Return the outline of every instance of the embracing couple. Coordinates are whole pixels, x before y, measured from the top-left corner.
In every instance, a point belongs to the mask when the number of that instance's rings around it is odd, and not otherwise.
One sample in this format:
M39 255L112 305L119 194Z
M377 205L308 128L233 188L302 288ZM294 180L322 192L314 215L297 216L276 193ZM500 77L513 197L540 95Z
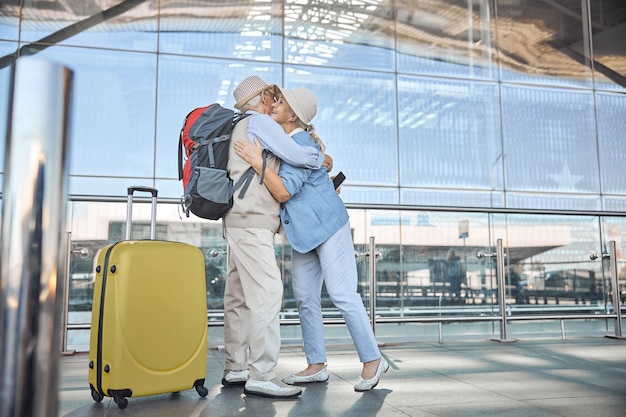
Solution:
M328 173L332 168L332 159L324 153L325 148L310 122L317 113L317 99L310 90L299 88L291 90L268 84L256 75L242 81L233 92L236 101L235 109L252 115L237 123L233 131L228 166L229 176L236 182L251 165L263 181L252 181L243 199L234 198L233 206L224 218L225 234L229 248L224 304L225 371L222 381L224 386L243 386L247 395L286 398L299 396L303 390L296 385L328 381L321 304L321 290L324 283L332 301L342 314L363 366L359 379L354 387L355 391L368 391L375 387L389 366L380 352L361 298L357 290L358 276L347 210L334 188ZM283 285L274 250L274 235L279 231L281 224L293 250L293 288L298 308L308 367L279 380L274 372L281 344L279 315L282 304ZM270 153L263 157L264 148Z

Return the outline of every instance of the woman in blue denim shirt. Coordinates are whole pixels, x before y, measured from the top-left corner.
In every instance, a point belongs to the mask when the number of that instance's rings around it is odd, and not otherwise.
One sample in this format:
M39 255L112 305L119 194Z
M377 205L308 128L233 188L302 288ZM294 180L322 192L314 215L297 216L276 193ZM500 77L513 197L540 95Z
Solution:
M321 303L321 290L324 283L331 299L343 316L363 366L359 380L353 388L357 391L368 391L376 386L389 365L381 355L360 295L357 291L358 278L348 214L325 169L312 170L299 168L282 161L278 174L263 165L262 148L257 144L237 140L235 147L237 154L251 164L259 174L265 169L264 181L267 188L281 205L281 221L292 248L293 277L293 289L298 308L308 366L304 370L290 375L282 380L289 385L327 381L329 377L327 369ZM325 152L325 147L309 123L317 111L317 102L313 93L306 89L285 90L279 88L279 94L270 114L299 145L315 146Z

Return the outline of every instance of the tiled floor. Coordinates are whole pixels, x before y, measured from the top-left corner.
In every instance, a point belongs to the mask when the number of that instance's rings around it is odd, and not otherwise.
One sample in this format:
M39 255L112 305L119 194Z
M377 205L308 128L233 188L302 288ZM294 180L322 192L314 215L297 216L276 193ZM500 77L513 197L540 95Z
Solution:
M532 417L538 416L593 417L626 417L626 340L599 337L567 340L519 340L513 343L502 343L494 341L473 341L382 346L382 351L392 367L372 392L358 393L352 389L361 368L352 346L329 347L328 366L331 376L329 382L307 385L299 398L290 400L277 400L243 395L243 388L223 388L220 383L223 365L223 353L217 350L209 350L206 385L210 394L201 399L195 390L146 397L130 398L127 408L122 410L108 397L98 404L92 400L87 380L87 354L61 357L60 416L77 417L125 416L176 417L236 417L320 417L481 416ZM282 350L277 373L283 376L306 366L301 348L287 347Z

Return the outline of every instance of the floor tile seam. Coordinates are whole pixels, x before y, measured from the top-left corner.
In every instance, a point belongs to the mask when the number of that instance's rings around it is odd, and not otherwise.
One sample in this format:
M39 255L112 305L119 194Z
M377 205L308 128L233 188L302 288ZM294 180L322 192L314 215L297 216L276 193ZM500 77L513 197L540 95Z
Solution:
M607 361L606 360L602 361L585 358L579 358L575 356L566 356L555 354L555 352L551 350L522 350L521 353L518 349L511 352L507 349L506 352L513 354L518 354L524 357L536 358L545 360L551 363L558 361L558 364L555 364L555 369L560 369L563 367L573 369L581 369L580 361L585 361L586 363L584 369L596 371L597 366L602 365L609 365L615 363L623 363L617 360ZM471 352L469 354L467 350L448 350L451 352L470 355L467 359L473 359ZM491 361L496 367L500 366L500 363ZM618 372L622 368L613 369L613 371ZM486 360L490 360L482 356L479 359ZM528 355L529 351L533 353L533 355ZM465 359L464 357L458 356L457 358ZM479 352L484 352L484 350L480 350Z
M484 386L478 385L469 381L464 380L450 375L440 375L446 377L451 380L455 381L466 386L471 387L479 391L483 391L492 394L514 401L518 401L520 399L504 393ZM463 389L458 391L464 391Z
M396 407L404 408L408 407L412 408L423 409L435 407L465 406L470 405L485 404L489 404L491 405L501 403L514 403L521 408L529 406L525 401L514 398L504 396L500 396L503 398L485 399L486 398L477 399L463 399L455 402L455 401L448 398L439 402L432 402L425 404L420 404L413 406L398 406Z
M87 386L63 386L59 388L60 393L61 392L75 392L82 391L91 392L89 385L85 385Z
M574 380L568 377L560 377L549 374L546 375L550 377L549 381L543 380L542 386L546 387L552 384L566 383L571 384L575 384L578 388L577 394L573 395L565 395L561 397L554 397L558 398L603 397L603 396L620 398L626 395L623 388L621 393L618 389L609 388L595 384L586 380ZM496 392L490 389L465 380L460 376L457 378L450 376L450 378L458 380L458 382L472 386L475 388L482 389L487 391ZM606 393L608 388L612 393ZM520 398L523 399L531 399L530 397L528 398ZM517 384L520 382L513 381Z
M556 352L552 350L534 350L533 352L537 354L537 357L553 362L558 361L562 367L574 369L582 369L596 371L598 366L609 365L615 363L624 364L623 360L626 359L626 354L624 355L624 359L612 360L608 361L585 357L576 356L565 351Z
M569 413L567 414L557 413L552 409L546 409L546 408L520 401L511 400L516 404L513 410L523 410L527 412L531 409L536 409L538 408L544 411L543 416L558 417L572 417ZM446 408L446 415L449 415L449 404L444 403L444 404L420 406L416 408L422 411L429 413L434 413L436 409ZM496 405L501 404L501 402L493 401L478 401L476 402L468 402L458 403L459 406L475 405L486 404L492 412ZM508 402L504 404L507 408L511 408L511 406ZM466 414L466 410L464 407L464 414Z
M577 399L621 399L621 397L617 395L578 394L576 395L570 395L538 397L523 397L519 400L528 401L559 401Z

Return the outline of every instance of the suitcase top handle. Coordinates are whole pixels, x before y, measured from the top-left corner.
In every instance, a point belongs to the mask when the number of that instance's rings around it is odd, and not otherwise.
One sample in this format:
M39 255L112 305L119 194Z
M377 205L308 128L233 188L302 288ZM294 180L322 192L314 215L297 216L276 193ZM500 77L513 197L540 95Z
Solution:
M150 236L151 241L156 239L156 219L157 197L158 192L156 188L141 186L131 186L127 188L128 195L127 206L126 231L126 240L131 240L132 218L132 214L133 196L135 191L146 192L150 193L152 197L151 199L152 209L151 213Z
M143 186L131 186L127 188L127 191L128 195L132 195L136 191L144 192L148 192L151 193L152 197L156 198L159 191L155 188Z

